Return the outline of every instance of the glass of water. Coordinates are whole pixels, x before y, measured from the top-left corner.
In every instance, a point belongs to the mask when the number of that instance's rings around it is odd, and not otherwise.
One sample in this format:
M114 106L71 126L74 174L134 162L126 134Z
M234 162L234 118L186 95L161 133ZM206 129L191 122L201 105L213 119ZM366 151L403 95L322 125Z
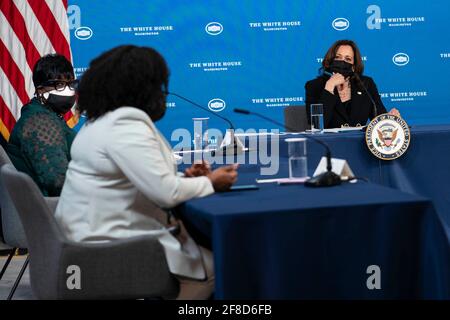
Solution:
M193 142L194 146L194 150L202 150L207 148L208 146L208 123L209 117L204 117L206 118L192 118L193 122L194 130L194 137Z
M323 133L324 128L323 113L323 104L312 104L310 105L311 121L311 132L314 133Z
M308 176L307 169L307 155L306 138L289 138L285 140L288 144L289 166L289 178L292 179L305 178Z

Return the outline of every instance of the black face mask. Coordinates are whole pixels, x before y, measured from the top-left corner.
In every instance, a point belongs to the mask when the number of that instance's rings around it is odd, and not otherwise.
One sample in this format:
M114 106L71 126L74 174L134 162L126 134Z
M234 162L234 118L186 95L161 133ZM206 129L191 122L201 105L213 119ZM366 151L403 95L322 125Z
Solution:
M53 94L49 94L48 98L46 100L46 105L47 105L55 112L59 114L64 114L68 112L72 107L76 100L75 94L74 96L64 96Z
M53 90L38 94L37 95L41 103L47 106L60 116L66 113L71 109L74 104L76 100L75 91L67 87L61 91L57 90Z
M345 61L341 60L334 60L330 65L328 69L332 72L341 74L346 78L352 75L353 75L354 71L353 70L353 65Z

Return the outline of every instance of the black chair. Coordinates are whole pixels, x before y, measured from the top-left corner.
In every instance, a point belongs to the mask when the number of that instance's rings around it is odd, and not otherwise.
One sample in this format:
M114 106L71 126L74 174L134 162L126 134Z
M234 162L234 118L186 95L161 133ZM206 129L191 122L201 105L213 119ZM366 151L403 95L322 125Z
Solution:
M310 128L307 117L306 109L305 105L301 105L297 106L289 106L284 109L285 128L287 132L302 132Z

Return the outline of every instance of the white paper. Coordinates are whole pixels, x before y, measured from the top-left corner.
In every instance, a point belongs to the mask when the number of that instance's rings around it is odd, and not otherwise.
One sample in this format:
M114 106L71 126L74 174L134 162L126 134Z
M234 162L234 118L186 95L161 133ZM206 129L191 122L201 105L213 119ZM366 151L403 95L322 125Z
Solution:
M342 159L332 158L331 160L332 170L333 172L341 177L346 178L355 176L346 160ZM327 171L327 162L326 157L322 157L313 175L313 177L318 175Z
M305 177L303 178L283 178L265 179L256 179L256 182L259 183L276 183L280 184L299 183L304 183L307 179L308 181L309 177Z
M247 137L258 136L276 135L282 135L286 134L284 133L279 132L281 133L276 134L273 132L251 132L247 133L243 132L245 133L235 133L235 137L244 137L249 136Z
M340 128L336 128L324 129L324 132L329 133L345 132L350 131L360 131L365 127L342 127Z
M362 126L358 127L350 127L332 128L324 129L323 132L326 133L335 133L351 131L361 131L365 126ZM305 131L305 132L309 134L313 134L311 130L309 129ZM316 131L315 129L314 134L320 134L317 129Z

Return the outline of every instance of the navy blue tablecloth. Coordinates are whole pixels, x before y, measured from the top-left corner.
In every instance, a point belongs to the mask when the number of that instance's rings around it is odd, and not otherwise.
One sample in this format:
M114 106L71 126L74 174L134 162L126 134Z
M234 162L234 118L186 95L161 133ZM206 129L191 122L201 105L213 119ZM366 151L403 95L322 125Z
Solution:
M355 175L368 178L371 182L398 189L406 192L424 196L431 199L441 219L450 227L450 125L417 125L411 127L411 140L409 148L403 156L393 161L380 160L370 153L365 143L365 134L361 131L317 134L313 136L327 143L330 147L333 157L347 160ZM260 167L269 167L267 156L272 154L272 147L276 144L278 153L273 156L279 161L279 170L275 177L287 176L287 144L284 139L299 136L292 134L278 136L240 137L245 145L257 150L235 158L239 162L248 164L254 154L258 158L257 162ZM325 151L324 147L309 139L307 145L309 174L312 175ZM232 162L233 158L224 158L223 163ZM264 177L257 173L256 178L270 178L270 176ZM264 158L261 162L261 154Z
M430 201L424 198L373 184L360 182L330 188L312 189L299 185L280 186L272 184L260 186L260 190L223 193L190 201L180 208L181 216L189 222L191 232L198 232L210 239L215 261L216 283L216 298L223 299L373 299L422 298L450 298L450 263L449 240ZM367 268L372 265L379 266L381 271L381 290L369 290L366 284L368 277ZM243 176L251 176L251 172L245 172Z
M364 144L364 132L333 133L320 135L321 139L330 145L333 157L347 160L355 174L369 179L371 183L348 184L332 188L308 189L301 185L282 186L261 184L259 190L227 193L190 201L179 209L194 234L208 241L214 252L216 273L216 298L350 298L354 299L401 298L450 298L450 174L448 157L450 153L450 125L438 126L415 126L411 128L411 143L406 155L394 161L382 161L373 156ZM278 171L275 176L261 176L261 163L249 165L247 160L239 169L239 184L255 183L256 178L288 177L287 146L283 139L294 135L270 137L267 143L258 144L258 149L270 154L271 139L279 139ZM366 268L371 264L380 266L382 275L382 290L368 290ZM308 140L308 171L311 176L324 152L323 146ZM248 147L251 140L260 138L251 137L244 140Z
M409 148L402 157L393 161L380 160L371 154L366 146L363 132L332 133L321 135L322 140L329 144L333 157L347 160L355 175L367 177L372 182L430 198L443 221L450 227L450 125L424 125L411 127L411 140ZM308 144L310 169L315 169L323 152L323 147L309 140ZM287 144L282 142L284 138L280 138L280 155L283 157L287 156Z

